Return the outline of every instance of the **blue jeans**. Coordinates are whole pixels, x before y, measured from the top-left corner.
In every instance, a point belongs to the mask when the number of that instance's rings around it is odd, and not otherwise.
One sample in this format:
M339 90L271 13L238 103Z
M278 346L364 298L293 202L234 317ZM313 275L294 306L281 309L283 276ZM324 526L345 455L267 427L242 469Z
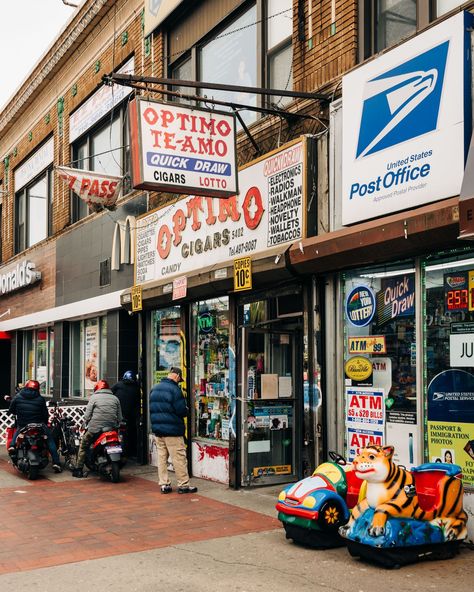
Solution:
M57 449L56 444L52 436L50 429L44 424L42 424L44 432L47 436L47 443L52 459L53 464L60 464L60 458ZM22 428L17 428L13 436L10 446L13 447L15 446L17 437L19 433Z

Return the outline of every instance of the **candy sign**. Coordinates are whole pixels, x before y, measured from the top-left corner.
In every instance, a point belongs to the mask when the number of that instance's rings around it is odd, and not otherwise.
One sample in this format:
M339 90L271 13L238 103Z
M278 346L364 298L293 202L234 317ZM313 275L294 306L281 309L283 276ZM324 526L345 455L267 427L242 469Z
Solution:
M205 110L137 98L130 103L129 110L132 158L132 176L134 188L219 197L228 197L238 193L235 141L235 116L228 113Z

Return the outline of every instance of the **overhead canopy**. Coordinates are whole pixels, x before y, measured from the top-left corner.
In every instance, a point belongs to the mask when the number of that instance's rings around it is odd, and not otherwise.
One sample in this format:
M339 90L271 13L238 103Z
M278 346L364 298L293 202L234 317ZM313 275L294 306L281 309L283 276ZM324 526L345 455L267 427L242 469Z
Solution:
M474 141L471 137L471 142L465 169L461 190L459 205L459 239L474 240Z

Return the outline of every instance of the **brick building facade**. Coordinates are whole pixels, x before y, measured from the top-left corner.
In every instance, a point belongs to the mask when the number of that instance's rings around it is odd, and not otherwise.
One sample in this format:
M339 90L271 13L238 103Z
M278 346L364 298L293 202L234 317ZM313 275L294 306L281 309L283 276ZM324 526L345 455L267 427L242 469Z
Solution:
M40 283L1 297L0 329L11 332L11 375L4 391L40 371L45 394L84 401L94 384L85 368L92 355L100 375L114 383L127 368L139 371L145 394L172 361L184 367L190 410L190 460L194 474L238 486L289 480L308 474L328 447L347 451L345 410L343 273L376 260L386 266L408 257L418 267L438 250L456 247L458 193L435 206L410 207L408 213L342 226L340 182L343 170L341 101L351 101L351 91L342 96L343 76L406 46L406 42L474 4L434 2L404 3L395 8L380 2L337 0L322 2L299 0L277 2L236 0L162 3L173 10L154 26L148 3L132 0L87 0L73 15L68 24L0 114L1 259L0 274L28 258L42 274ZM302 140L302 193L307 201L301 215L307 230L299 239L252 255L253 287L247 293L234 292L232 258L209 260L188 274L186 298L173 301L170 278L155 278L142 286L144 311L131 315L130 288L134 285L133 252L117 254L126 245L127 222L156 211L165 218L183 196L129 189L126 108L134 93L157 100L167 100L153 83L104 90L103 76L122 71L135 77L169 78L315 93L315 97L267 97L247 91L246 103L262 108L260 112L241 110L250 134L240 129L237 138L237 164L258 177L259 162L270 161ZM58 177L53 167L72 164L78 168L109 169L126 176L126 187L115 211L87 212ZM31 190L45 174L51 181L46 235L30 246L33 219L20 224L21 200L30 208ZM243 103L242 95L181 87L175 89L186 95L205 94L209 99L200 105L213 109L213 97ZM53 139L53 156L37 169L25 165ZM419 441L418 462L430 454L422 416L417 416ZM144 395L140 456L147 459L146 399ZM424 352L406 346L422 369ZM270 432L268 417L279 420L284 428ZM391 252L377 231L386 226ZM426 395L426 384L417 393L419 408ZM87 107L102 97L106 97L95 112ZM241 62L247 67L247 76L239 79ZM21 187L15 186L20 170L25 178ZM419 230L412 235L406 232L407 224ZM419 386L425 380L420 373L415 379ZM257 426L252 435L249 417Z

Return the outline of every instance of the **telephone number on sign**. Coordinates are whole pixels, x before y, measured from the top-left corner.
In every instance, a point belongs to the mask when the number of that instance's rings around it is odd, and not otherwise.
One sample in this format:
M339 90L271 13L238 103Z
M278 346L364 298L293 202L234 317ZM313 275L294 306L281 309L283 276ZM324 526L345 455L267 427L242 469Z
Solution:
M229 247L229 256L232 257L236 255L253 251L256 249L257 239L253 239L244 243L241 243L237 245Z

